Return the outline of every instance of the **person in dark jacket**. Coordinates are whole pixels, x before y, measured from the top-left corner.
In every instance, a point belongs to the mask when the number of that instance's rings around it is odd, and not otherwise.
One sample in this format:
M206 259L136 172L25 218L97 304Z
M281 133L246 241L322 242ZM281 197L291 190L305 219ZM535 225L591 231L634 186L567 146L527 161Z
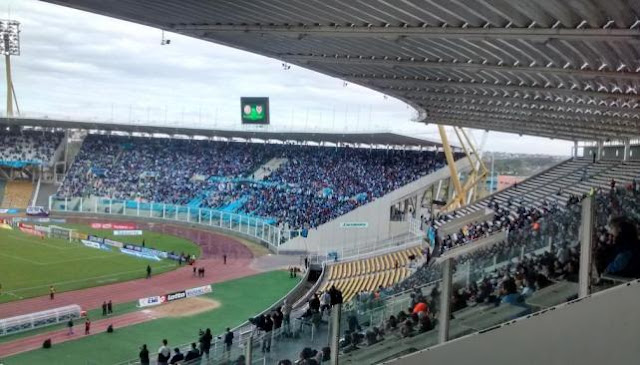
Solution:
M319 312L320 308L320 301L317 294L314 294L312 298L309 301L309 308L314 312Z
M212 338L211 329L207 328L200 338L200 350L202 354L202 355L206 355L207 359L209 358L209 354Z
M184 360L185 357L184 356L180 351L180 349L176 347L174 350L174 354L169 363L172 364L176 364Z
M140 351L139 355L140 363L142 365L150 365L149 352L146 344L143 344Z
M265 316L265 320L263 330L264 328L265 333L262 346L262 352L270 352L271 342L271 338L272 334L271 333L273 329L273 322L269 316Z
M614 243L606 249L606 254L608 258L608 262L603 273L630 278L640 278L640 243L638 239L638 233L635 224L625 217L618 217L612 219L609 224Z
M233 343L234 335L230 328L227 328L224 337L225 351L229 352L231 349Z
M200 353L195 342L191 344L191 348L187 353L184 360L186 362L200 358Z

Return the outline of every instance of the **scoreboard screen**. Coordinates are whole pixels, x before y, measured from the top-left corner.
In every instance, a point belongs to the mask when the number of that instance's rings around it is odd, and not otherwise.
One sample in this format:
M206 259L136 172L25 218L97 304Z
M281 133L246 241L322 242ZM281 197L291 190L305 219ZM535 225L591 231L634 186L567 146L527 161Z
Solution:
M241 97L241 112L242 124L269 124L269 97Z

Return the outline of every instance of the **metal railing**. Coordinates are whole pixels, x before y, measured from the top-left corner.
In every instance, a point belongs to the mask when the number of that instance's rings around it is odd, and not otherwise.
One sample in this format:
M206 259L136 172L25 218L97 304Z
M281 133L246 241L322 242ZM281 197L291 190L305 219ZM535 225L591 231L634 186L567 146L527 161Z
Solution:
M278 248L289 239L297 235L292 231L287 231L268 223L261 218L211 209L152 202L144 202L97 197L84 198L80 197L72 198L61 198L54 196L49 196L49 211L56 212L86 213L125 217L134 217L167 220L207 226L238 233L263 242L274 251L278 253Z

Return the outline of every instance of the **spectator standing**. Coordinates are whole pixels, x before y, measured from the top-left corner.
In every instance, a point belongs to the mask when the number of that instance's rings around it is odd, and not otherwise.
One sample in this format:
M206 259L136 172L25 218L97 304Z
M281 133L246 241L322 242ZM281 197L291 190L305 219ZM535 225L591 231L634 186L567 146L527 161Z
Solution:
M139 356L140 362L141 365L150 365L149 352L146 344L143 344L140 350Z
M67 323L68 330L67 335L69 335L69 336L74 334L73 330L74 324L73 320L71 317Z
M168 345L168 340L164 339L163 338L161 347L158 350L157 364L160 365L168 365L168 362L170 358L171 352L170 348L166 345Z
M233 342L234 336L233 332L229 329L231 328L227 328L224 337L225 351L230 352Z
M283 303L282 310L284 327L285 333L289 334L291 332L290 327L290 316L292 309L292 307L288 299L285 299Z
M263 329L265 333L262 346L262 352L270 352L271 342L272 333L273 327L273 322L270 316L264 316L264 322Z
M200 350L202 354L202 355L206 355L207 359L209 358L209 355L212 338L211 330L208 327L205 332L201 335L200 340Z

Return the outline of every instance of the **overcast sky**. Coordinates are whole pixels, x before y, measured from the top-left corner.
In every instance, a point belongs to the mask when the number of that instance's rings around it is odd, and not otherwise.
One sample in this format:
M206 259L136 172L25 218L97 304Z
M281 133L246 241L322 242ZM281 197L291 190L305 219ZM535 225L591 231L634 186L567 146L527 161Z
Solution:
M269 96L271 112L271 128L275 130L394 131L414 136L439 139L436 128L412 122L415 112L400 101L352 84L346 85L340 80L294 66L285 71L280 61L174 34L164 34L172 43L162 47L160 30L33 0L0 0L0 11L21 22L21 56L13 58L13 78L22 115L57 117L84 120L151 123L218 128L240 128L240 96ZM492 151L569 155L572 143L561 141L490 132L485 149ZM481 141L483 132L475 132L476 139ZM0 87L1 97L5 98L5 87ZM4 72L0 72L4 86Z

